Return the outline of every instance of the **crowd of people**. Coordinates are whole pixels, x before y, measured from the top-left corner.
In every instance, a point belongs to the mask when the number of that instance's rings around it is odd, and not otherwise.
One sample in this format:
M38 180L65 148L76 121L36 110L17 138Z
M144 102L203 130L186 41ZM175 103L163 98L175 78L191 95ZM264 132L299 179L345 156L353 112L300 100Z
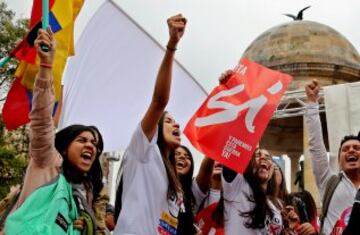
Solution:
M158 72L151 102L133 134L124 155L119 171L115 206L110 206L99 158L103 150L103 141L101 133L95 126L71 125L56 133L52 115L55 100L52 81L52 69L56 44L51 29L45 30L40 29L35 44L40 61L40 68L34 83L32 110L30 116L30 139L29 162L22 185L10 197L14 198L1 215L1 220L5 234L109 234L111 230L116 235L235 235L250 234L266 235L295 234L304 235L327 234L360 234L360 227L357 223L360 215L360 136L346 135L339 145L339 159L340 173L331 172L322 134L318 104L320 86L316 80L309 82L305 88L308 101L305 107L306 113L304 117L309 134L309 146L316 182L322 197L322 213L318 213L314 200L309 192L303 191L289 194L286 189L285 177L280 166L275 163L270 152L260 147L256 149L244 173L240 174L207 157L203 159L198 174L194 177L194 161L190 150L181 144L181 134L180 127L175 118L165 110L170 97L174 56L187 24L187 19L180 14L168 19L169 38L165 53ZM220 76L219 83L225 83L233 73L228 71ZM42 51L41 45L48 46L49 52Z

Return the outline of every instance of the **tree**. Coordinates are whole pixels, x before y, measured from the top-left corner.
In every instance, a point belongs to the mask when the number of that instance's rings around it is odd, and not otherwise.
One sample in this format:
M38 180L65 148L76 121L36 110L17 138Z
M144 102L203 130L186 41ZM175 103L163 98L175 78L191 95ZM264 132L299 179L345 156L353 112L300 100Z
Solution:
M27 19L19 19L15 21L14 20L15 13L12 11L7 9L7 6L5 2L1 2L0 5L0 59L8 55L8 54L24 36L27 31L28 21ZM0 102L2 102L6 99L6 95L11 85L18 62L16 59L12 58L7 65L0 69Z
M2 119L2 115L0 115L0 183L1 181L0 190L0 199L2 199L8 192L11 186L17 184L21 183L23 175L25 171L27 163L28 141L29 143L28 134L28 127L26 126L19 128L15 131L9 132L5 130L4 124ZM15 47L16 43L23 38L27 30L28 20L24 19L14 20L15 13L12 11L7 9L6 3L2 2L0 4L0 58L7 56L10 51ZM11 84L14 78L14 74L19 61L15 59L11 59L10 62L0 69L0 106L5 99Z
M27 164L28 138L28 131L26 126L19 129L19 130L11 132L6 132L4 124L0 115L0 183L1 181L0 190L0 199L6 196L9 191L11 186L21 183Z

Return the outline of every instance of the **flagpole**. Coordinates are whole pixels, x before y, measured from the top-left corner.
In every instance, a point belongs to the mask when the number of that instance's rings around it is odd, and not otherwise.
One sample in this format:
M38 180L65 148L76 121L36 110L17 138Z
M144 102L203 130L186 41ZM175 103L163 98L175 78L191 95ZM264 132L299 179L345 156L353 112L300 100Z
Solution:
M49 0L42 0L42 27L45 31L48 28L49 24ZM46 52L50 50L49 49L48 46L44 45L41 45L41 47L42 51Z
M4 67L4 65L8 63L10 61L10 57L8 56L5 57L0 60L0 68Z

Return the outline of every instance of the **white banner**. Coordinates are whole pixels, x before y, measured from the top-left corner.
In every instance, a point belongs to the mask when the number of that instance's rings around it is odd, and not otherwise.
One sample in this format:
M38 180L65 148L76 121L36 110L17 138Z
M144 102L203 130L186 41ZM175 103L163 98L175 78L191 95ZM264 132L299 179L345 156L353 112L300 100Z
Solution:
M333 169L336 168L337 159L340 142L343 137L350 134L357 135L360 130L360 82L355 82L357 83L352 83L336 85L324 87L324 92L326 115L328 134L329 138L330 154Z
M76 46L76 56L70 59L64 77L63 105L60 128L77 123L97 126L103 135L105 144L105 151L113 151L125 149L136 126L141 120L151 100L157 72L164 54L164 49L116 5L111 1L106 1L99 9L85 28ZM207 95L205 91L195 80L177 61L173 68L173 80L170 101L167 109L183 127ZM167 34L167 26L165 22L158 26L164 28Z

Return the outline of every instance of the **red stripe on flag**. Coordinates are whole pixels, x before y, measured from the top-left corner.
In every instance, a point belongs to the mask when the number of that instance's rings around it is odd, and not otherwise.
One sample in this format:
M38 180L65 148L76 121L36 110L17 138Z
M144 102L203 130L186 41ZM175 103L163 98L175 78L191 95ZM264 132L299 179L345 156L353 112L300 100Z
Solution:
M10 89L6 100L2 110L3 120L7 129L10 130L14 129L29 122L30 103L26 88L21 84L21 78L16 78L13 83Z
M34 0L33 2L33 6L30 20L29 24L29 28L31 29L41 20L42 16L42 0ZM49 0L49 8L51 9L55 1L56 0ZM50 13L50 10L49 11Z

